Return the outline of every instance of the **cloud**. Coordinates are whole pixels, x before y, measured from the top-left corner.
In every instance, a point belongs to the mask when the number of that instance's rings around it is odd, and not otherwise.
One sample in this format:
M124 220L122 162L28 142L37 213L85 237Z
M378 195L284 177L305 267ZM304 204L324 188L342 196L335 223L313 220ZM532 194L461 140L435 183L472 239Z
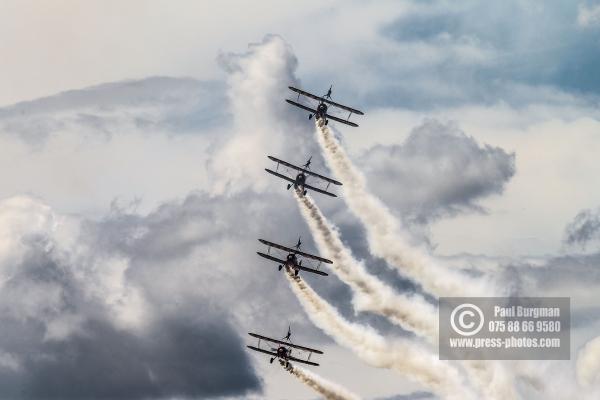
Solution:
M2 397L21 398L151 398L232 395L260 390L260 385L235 327L236 316L211 300L222 287L193 296L177 287L149 286L136 272L136 268L145 268L133 251L125 251L114 246L117 241L99 246L93 233L113 234L105 229L106 221L101 223L58 214L37 200L20 196L0 202L0 215L3 227L13 240L1 253L0 323L4 329L0 344L0 393ZM168 269L168 258L182 259L186 253L171 254L166 251L162 258L155 261ZM150 273L152 280L160 280L174 272L167 269L162 275ZM198 276L218 265L196 266ZM185 306L176 306L177 297L186 299ZM156 227L150 227L148 235L157 237ZM138 251L148 250L140 245Z
M593 210L587 209L579 212L571 222L565 227L565 237L564 242L569 245L577 245L585 248L590 241L598 239L600 234L600 210Z
M258 383L233 325L241 324L243 330L261 328L274 331L282 329L281 321L297 321L291 306L264 314L273 301L283 306L290 298L276 268L252 258L259 236L280 237L287 235L274 221L282 220L289 209L284 202L278 207L264 197L241 195L227 200L194 194L181 202L168 203L144 217L118 208L99 221L59 215L37 200L22 197L5 200L0 206L4 236L12 239L2 252L2 282L0 316L4 333L0 348L6 355L4 364L22 366L16 372L10 367L2 386L7 394L22 382L37 399L40 392L65 389L55 397L80 397L84 390L95 390L96 386L84 388L73 385L46 387L62 373L75 382L88 380L91 371L104 374L107 380L97 378L97 384L112 387L114 391L104 396L113 398L139 392L141 397L208 394L230 394L258 389ZM131 347L127 360L103 357L104 351L123 353L122 345ZM149 365L161 389L140 372L141 365ZM241 233L239 225L264 219L267 214L275 218L272 223L252 224ZM132 372L117 379L106 371L119 370L121 363ZM193 368L184 356L197 357L200 365ZM195 349L189 341L178 340L181 334L193 337ZM200 352L201 347L215 348L219 351ZM235 386L226 381L237 374ZM159 366L163 362L172 367L166 370ZM252 299L241 304L238 299ZM97 353L87 351L95 347ZM258 295L270 292L268 297Z
M148 133L159 132L174 134L205 132L217 126L228 125L230 117L226 109L225 88L222 82L212 81L201 81L190 78L151 77L146 79L112 82L77 90L71 90L47 97L19 103L0 109L0 132L4 134L15 135L37 147L45 142L49 136L60 134L67 130L81 130L104 137L110 137L127 127Z
M444 216L451 216L459 213L485 211L477 202L481 199L494 194L502 194L507 183L515 173L515 156L498 147L487 145L481 145L472 137L468 136L452 124L444 124L434 120L427 120L421 125L415 128L402 144L389 146L377 145L364 152L359 161L368 178L369 186L391 207L410 222L426 223Z
M205 314L202 318L166 319L158 321L141 335L117 329L106 321L87 321L81 333L74 334L66 340L48 341L43 339L35 324L16 326L10 321L2 320L4 336L1 343L19 355L19 371L6 371L0 368L0 394L4 397L19 399L77 399L86 398L109 399L140 399L174 397L206 397L241 394L258 390L260 385L237 335L228 324L219 317L207 318ZM6 338L7 334L16 336Z

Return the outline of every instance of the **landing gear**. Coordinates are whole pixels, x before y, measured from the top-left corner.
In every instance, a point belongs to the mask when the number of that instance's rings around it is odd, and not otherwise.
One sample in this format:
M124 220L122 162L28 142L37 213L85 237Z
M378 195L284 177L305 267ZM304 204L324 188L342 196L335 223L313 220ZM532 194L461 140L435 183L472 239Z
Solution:
M282 265L279 265L278 270L281 271L283 267Z
M275 358L271 358L270 361L271 364L274 362Z
M311 114L309 114L309 118L308 116L309 120L312 119L313 115Z
M297 270L295 270L295 276L298 276L299 271Z
M304 190L303 194L306 195L307 194L307 190Z
M325 120L325 125L328 125L328 120Z
M289 190L291 188L291 184L288 184L287 186L287 190Z

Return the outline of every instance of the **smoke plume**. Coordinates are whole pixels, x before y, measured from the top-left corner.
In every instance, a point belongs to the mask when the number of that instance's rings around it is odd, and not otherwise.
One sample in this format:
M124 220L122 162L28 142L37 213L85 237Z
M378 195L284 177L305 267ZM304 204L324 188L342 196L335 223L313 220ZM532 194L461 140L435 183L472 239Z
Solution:
M283 367L302 382L314 390L328 400L359 400L360 397L337 384L329 381L309 371L299 367L295 367L288 363L288 367ZM285 365L282 361L281 365Z
M375 367L395 370L401 374L420 383L430 390L447 399L468 399L475 398L472 392L467 388L458 370L448 363L439 360L428 351L416 343L398 339L393 341L388 341L371 328L347 321L328 303L323 299L299 277L288 270L286 274L292 289L302 305L310 319L321 329L329 335L339 344L353 350L355 354L365 362Z
M392 322L407 330L425 338L431 342L436 342L438 330L436 317L437 313L436 309L421 296L417 295L408 296L396 293L393 289L372 275L367 272L363 264L354 258L350 250L345 247L336 228L332 226L309 196L300 196L296 191L295 195L301 211L321 252L333 261L331 267L340 279L351 287L354 293L353 303L356 310L363 311L369 311L385 316Z

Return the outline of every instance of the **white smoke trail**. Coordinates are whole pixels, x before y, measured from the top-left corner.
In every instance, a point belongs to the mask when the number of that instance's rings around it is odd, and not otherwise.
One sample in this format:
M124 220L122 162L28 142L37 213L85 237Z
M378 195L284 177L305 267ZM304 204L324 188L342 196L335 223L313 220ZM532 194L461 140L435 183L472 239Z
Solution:
M319 143L324 150L326 160L336 176L344 182L344 188L345 200L353 212L363 223L367 231L368 240L372 252L400 270L404 274L418 283L428 292L437 296L463 296L467 293L474 295L492 295L493 291L481 280L472 279L467 275L440 267L433 259L424 252L409 245L401 230L399 222L385 205L368 191L365 178L354 166L341 146L328 127L319 120L317 124L317 138Z
M446 399L466 399L475 398L472 392L465 387L463 380L458 370L448 363L440 361L429 352L416 344L401 340L387 341L371 328L347 321L328 303L324 300L298 276L294 276L292 272L288 270L286 274L293 291L301 303L310 319L320 328L333 337L337 343L353 350L355 354L370 365L380 368L392 369L407 377L419 382L428 389Z
M301 196L295 191L295 195L301 211L321 252L327 257L331 258L333 262L331 267L340 279L351 287L355 295L353 301L355 309L362 311L370 311L384 316L394 323L409 331L424 337L429 341L434 343L437 341L438 329L437 310L421 296L417 295L408 296L396 293L393 289L366 271L362 263L355 259L351 253L343 244L337 230L327 220L309 196Z
M295 367L288 363L288 366L284 368L293 375L295 376L302 382L314 390L328 400L360 400L360 397L337 384L329 381L309 371L299 367ZM283 366L285 364L281 362Z
M405 296L395 293L393 289L383 283L373 276L367 273L362 264L357 261L343 244L336 228L329 223L318 207L309 196L299 196L296 192L296 197L302 213L321 252L334 261L332 268L340 278L352 288L355 294L354 309L374 312L384 316L405 329L425 337L429 342L437 344L438 332L437 310L420 296ZM516 395L512 386L503 370L497 365L480 361L464 362L464 367L472 380L476 383L486 399L515 399Z
M370 248L375 255L379 256L421 285L423 289L437 296L465 296L467 293L471 295L493 295L494 291L486 281L474 279L464 274L443 268L436 264L433 259L423 252L409 245L401 231L399 222L385 205L368 191L364 176L356 169L338 141L327 126L317 120L317 138L324 151L326 160L333 171L344 183L345 199L352 211L363 223L367 231ZM465 362L465 366L470 378L488 399L513 399L517 397L512 381L512 377L498 363L478 362Z

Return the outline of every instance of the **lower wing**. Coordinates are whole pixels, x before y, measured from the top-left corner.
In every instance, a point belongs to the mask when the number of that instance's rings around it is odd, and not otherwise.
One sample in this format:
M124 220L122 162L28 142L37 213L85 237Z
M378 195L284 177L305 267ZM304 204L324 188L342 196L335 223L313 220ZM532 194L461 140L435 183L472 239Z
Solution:
M307 184L303 184L304 188L312 190L332 197L337 197L337 195L315 187Z
M278 259L278 258L272 256L261 252L257 252L258 255L262 257L270 260L281 264L284 265L286 264L286 261Z
M353 127L358 127L358 125L356 123L346 120L341 119L337 117L332 116L328 114L326 114L326 118L342 123Z
M319 364L306 360L299 359L294 357L289 357L288 360L302 363L314 366L319 366Z

